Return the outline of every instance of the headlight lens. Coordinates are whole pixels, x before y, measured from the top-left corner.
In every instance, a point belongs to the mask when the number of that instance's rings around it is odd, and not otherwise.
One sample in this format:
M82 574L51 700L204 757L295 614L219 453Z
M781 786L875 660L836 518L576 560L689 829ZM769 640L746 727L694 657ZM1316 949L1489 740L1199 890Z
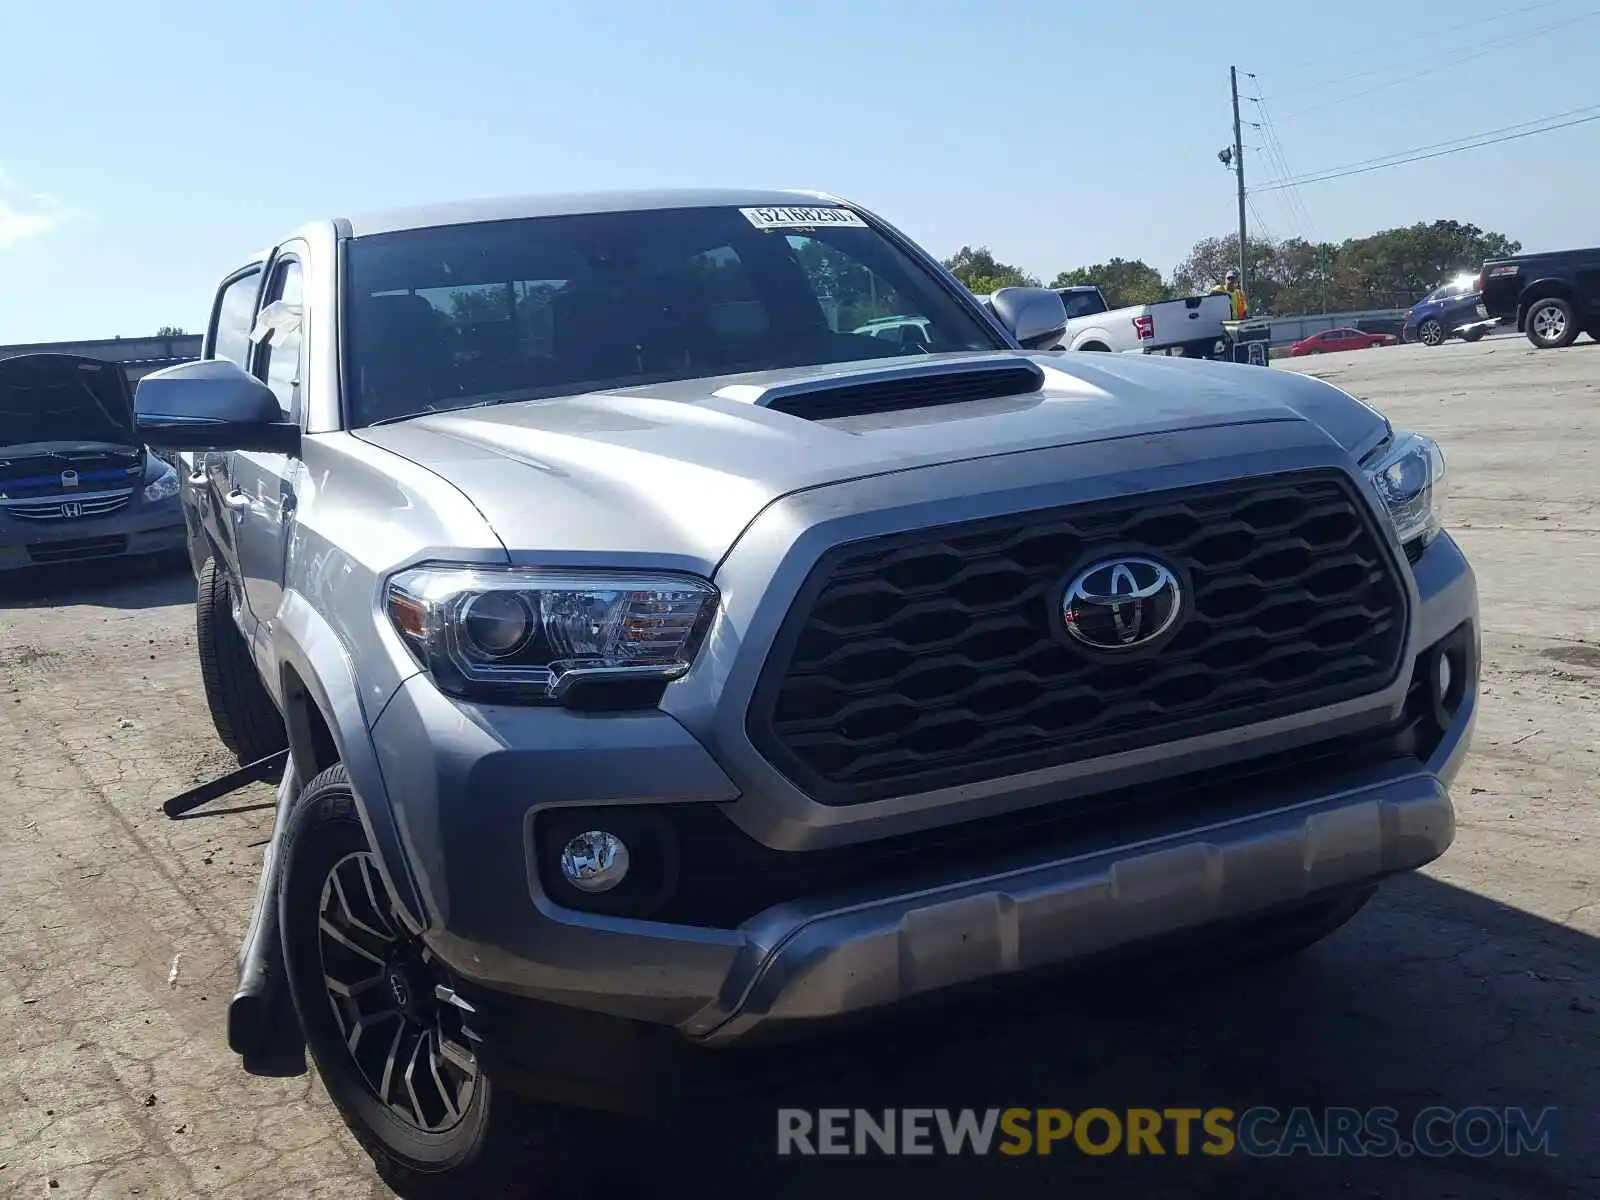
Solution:
M542 700L559 699L576 681L588 679L674 679L689 670L715 609L718 594L710 582L691 576L621 572L429 565L404 571L390 580L385 601L389 618L404 642L442 690L454 695Z
M1424 544L1432 540L1441 528L1446 468L1443 453L1433 440L1412 432L1395 432L1366 463L1364 468L1381 496L1402 545L1419 540Z
M144 499L148 502L157 502L176 496L179 490L178 475L170 463L163 463L163 472L143 489Z

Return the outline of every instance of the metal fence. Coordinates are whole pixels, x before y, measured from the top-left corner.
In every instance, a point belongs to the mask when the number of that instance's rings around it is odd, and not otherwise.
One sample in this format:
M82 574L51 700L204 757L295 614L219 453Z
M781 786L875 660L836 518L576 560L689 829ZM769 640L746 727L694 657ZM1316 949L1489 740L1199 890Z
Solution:
M1403 308L1373 309L1337 313L1270 318L1271 328L1270 344L1275 347L1286 346L1320 331L1333 328L1355 327L1359 321L1401 321L1407 309Z

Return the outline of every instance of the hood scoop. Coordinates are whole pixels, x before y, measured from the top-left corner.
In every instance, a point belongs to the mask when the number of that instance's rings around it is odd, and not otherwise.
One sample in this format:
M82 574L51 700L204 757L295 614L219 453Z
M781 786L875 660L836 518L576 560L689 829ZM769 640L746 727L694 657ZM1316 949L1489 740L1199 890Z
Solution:
M769 385L733 384L712 393L722 399L743 402L813 421L818 421L932 407L1028 394L1041 390L1046 379L1043 370L1034 363L1020 359L996 361L992 356L974 360L924 363L898 363L888 368L830 374Z

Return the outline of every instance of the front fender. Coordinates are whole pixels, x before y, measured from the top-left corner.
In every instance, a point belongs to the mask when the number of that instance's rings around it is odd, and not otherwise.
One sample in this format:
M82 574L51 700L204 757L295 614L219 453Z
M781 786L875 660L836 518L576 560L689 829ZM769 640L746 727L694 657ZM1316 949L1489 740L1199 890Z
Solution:
M1572 288L1566 280L1560 277L1541 276L1526 283L1520 291L1517 304L1516 327L1519 332L1525 332L1525 323L1528 310L1540 300L1555 296L1572 301Z
M285 592L273 636L283 684L284 706L296 772L307 783L318 772L307 704L314 706L326 725L352 784L360 818L390 892L414 932L422 932L430 923L406 855L369 730L377 714L366 714L359 685L344 645L327 621L298 592Z

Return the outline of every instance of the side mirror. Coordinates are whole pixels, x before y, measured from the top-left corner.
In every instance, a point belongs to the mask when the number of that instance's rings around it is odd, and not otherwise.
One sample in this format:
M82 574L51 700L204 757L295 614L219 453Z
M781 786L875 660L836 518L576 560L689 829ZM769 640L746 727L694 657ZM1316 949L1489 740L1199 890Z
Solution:
M284 421L277 397L266 385L228 360L205 360L181 364L148 374L138 382L135 394L136 429L142 441L158 450L225 451L237 450L297 454L301 430L296 423Z
M988 299L988 306L1000 322L1025 349L1035 350L1055 348L1064 334L1068 319L1062 298L1050 288L1006 287L997 290Z

